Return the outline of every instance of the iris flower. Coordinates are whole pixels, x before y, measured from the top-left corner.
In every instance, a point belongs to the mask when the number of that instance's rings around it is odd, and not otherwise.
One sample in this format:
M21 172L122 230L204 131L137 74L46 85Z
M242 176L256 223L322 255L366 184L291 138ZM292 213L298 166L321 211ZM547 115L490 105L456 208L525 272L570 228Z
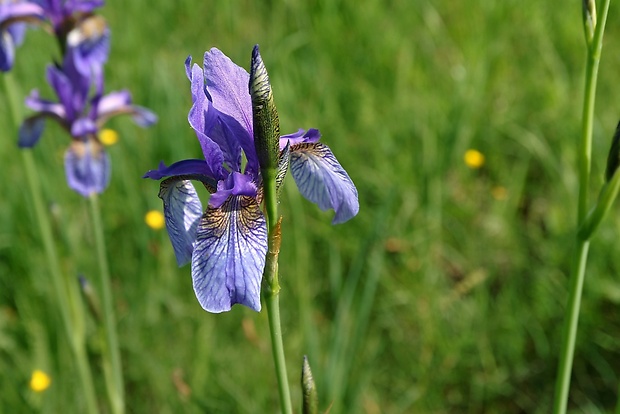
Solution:
M84 15L92 13L95 9L104 5L104 0L35 0L44 10L47 17L54 27L55 31L60 31L62 26L69 20L73 18L77 14L82 14Z
M249 74L214 47L204 55L204 69L191 64L191 56L186 61L186 72L191 84L193 105L187 118L201 145L204 159L188 159L167 166L162 162L157 170L149 170L144 177L159 180L165 178L161 183L159 197L163 200L166 225L179 267L190 262L194 290L200 304L207 311L217 313L227 311L235 304L241 304L260 312L260 289L267 248L267 224L260 206L262 199L262 179L253 136L253 119L251 98L248 87ZM324 210L333 208L336 213L332 223L342 223L356 215L359 208L356 187L327 146L319 142L320 135L317 129L301 130L280 138L278 182L281 183L290 161L292 174L302 194ZM205 211L190 179L201 182L211 194Z
M11 69L14 62L15 46L21 44L26 27L26 23L35 23L41 25L51 25L51 29L59 40L62 54L73 53L77 69L86 75L90 71L100 69L102 64L106 62L109 52L109 29L103 18L92 14L94 9L103 5L103 0L41 0L35 1L13 0L0 0L0 71L7 71Z
M15 47L22 43L27 23L43 19L43 14L44 10L37 4L21 1L0 0L0 71L6 72L12 68L14 63Z
M26 100L26 105L37 112L25 120L20 128L18 146L23 147L33 147L39 140L44 129L46 119L51 118L58 122L72 137L71 145L65 154L65 168L67 181L70 188L86 197L93 193L101 193L108 185L110 173L110 163L109 158L98 138L98 133L105 122L113 116L121 114L130 114L138 125L145 127L152 125L157 119L155 115L146 109L132 104L130 92L124 90L102 95L99 90L103 86L102 71L98 70L85 74L77 69L73 54L67 54L61 67L50 65L47 70L47 80L58 97L58 102L42 99L37 90L33 90ZM99 84L97 88L92 87Z
M100 70L109 56L110 32L104 18L93 14L94 9L103 6L104 0L38 0L44 10L46 19L50 22L64 54L72 54L76 69L84 75L88 75L92 71Z

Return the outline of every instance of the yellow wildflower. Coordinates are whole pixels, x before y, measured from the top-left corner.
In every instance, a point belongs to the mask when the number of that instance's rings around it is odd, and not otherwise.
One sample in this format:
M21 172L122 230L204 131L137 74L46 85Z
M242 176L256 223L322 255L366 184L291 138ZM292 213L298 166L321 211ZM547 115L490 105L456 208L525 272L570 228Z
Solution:
M42 392L46 390L51 384L51 378L44 372L40 370L34 370L32 374L31 379L29 385L32 390L36 392Z
M165 225L165 220L164 216L160 211L156 210L151 210L146 213L145 217L145 221L148 226L154 230L158 230L162 229Z
M109 146L113 145L117 142L119 138L118 134L115 130L109 129L103 129L99 134L99 139L103 145Z
M484 165L485 159L484 155L479 151L474 149L470 149L465 152L464 157L464 161L466 165L470 168L475 169L479 169Z

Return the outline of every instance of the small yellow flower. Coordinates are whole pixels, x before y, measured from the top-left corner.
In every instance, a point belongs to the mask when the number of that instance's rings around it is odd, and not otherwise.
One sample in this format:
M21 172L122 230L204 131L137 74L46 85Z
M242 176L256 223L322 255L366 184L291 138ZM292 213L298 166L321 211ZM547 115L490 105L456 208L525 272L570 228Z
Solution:
M464 157L464 161L466 165L470 168L475 169L479 169L484 165L485 159L484 155L479 151L474 149L470 149L465 152Z
M31 379L29 385L32 390L36 392L42 392L46 390L51 384L51 378L44 372L40 370L34 370L32 374Z
M109 146L113 145L118 142L119 137L117 132L115 130L109 129L103 129L99 134L99 139L105 146Z
M165 220L164 216L160 211L156 210L150 210L145 216L145 221L148 226L154 230L158 230L162 229L165 225Z

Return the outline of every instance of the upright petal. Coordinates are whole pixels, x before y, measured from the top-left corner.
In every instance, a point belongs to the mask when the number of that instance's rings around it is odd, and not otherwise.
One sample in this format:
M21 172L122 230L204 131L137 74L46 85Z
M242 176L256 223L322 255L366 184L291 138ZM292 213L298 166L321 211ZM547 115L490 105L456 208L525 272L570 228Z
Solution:
M175 254L178 266L182 266L190 261L193 251L197 228L202 212L202 205L195 189L190 181L176 177L172 177L162 182L160 188L159 196L163 201L166 226Z
M265 219L256 200L252 197L240 196L232 196L219 208L208 208L199 224L196 243L192 258L192 276L195 293L202 307L209 312L218 313L230 310L236 302L257 311L261 310L260 289L267 248L267 228Z
M359 210L358 194L355 186L346 172L341 166L329 148L324 144L318 142L298 144L291 146L291 173L302 195L309 200L315 203L323 210L333 208L336 213L331 224L336 224L344 222L355 216Z
M48 66L47 71L47 80L54 90L60 102L65 110L65 116L68 121L71 122L77 118L81 110L85 107L86 95L84 94L78 94L71 81L63 71L53 66Z
M221 114L220 118L245 153L247 160L246 170L256 173L258 172L258 161L253 141L253 132L251 98L248 90L249 74L242 68L233 63L229 58L216 48L212 49L204 54L204 74L206 81L206 89L214 108L218 110Z
M232 117L243 126L247 133L251 135L252 127L252 115L251 100L248 88L249 78L249 74L245 70L234 63L218 49L214 48L204 54L204 73L206 80L206 88L216 109L221 112Z
M69 187L83 196L88 197L94 193L102 193L108 185L110 176L110 162L108 154L104 151L100 143L93 139L87 139L86 141L74 140L65 154L65 169L67 181Z

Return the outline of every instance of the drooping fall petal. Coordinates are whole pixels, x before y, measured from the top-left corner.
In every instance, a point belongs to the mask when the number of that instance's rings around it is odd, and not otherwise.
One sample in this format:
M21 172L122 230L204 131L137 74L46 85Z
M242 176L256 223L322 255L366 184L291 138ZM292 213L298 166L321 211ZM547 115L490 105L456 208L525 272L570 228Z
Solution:
M244 196L232 196L218 208L208 208L200 221L192 261L192 276L195 293L202 307L209 312L219 313L230 310L233 304L238 303L247 306L256 311L260 311L260 288L267 249L267 228L265 219L255 198Z
M318 205L321 210L334 209L336 213L332 221L333 224L343 223L356 215L359 210L358 194L355 186L349 176L326 145L318 142L297 144L291 147L291 172L300 191L304 197Z
M202 214L202 205L194 187L189 180L179 179L179 177L172 177L162 182L160 188L159 196L163 201L166 226L175 254L178 266L181 266L189 262L192 256L198 223Z
M109 156L102 147L101 144L93 139L87 139L86 141L74 140L65 154L65 169L67 182L69 187L84 197L88 197L94 193L98 194L103 192L109 183L110 175L110 163Z

